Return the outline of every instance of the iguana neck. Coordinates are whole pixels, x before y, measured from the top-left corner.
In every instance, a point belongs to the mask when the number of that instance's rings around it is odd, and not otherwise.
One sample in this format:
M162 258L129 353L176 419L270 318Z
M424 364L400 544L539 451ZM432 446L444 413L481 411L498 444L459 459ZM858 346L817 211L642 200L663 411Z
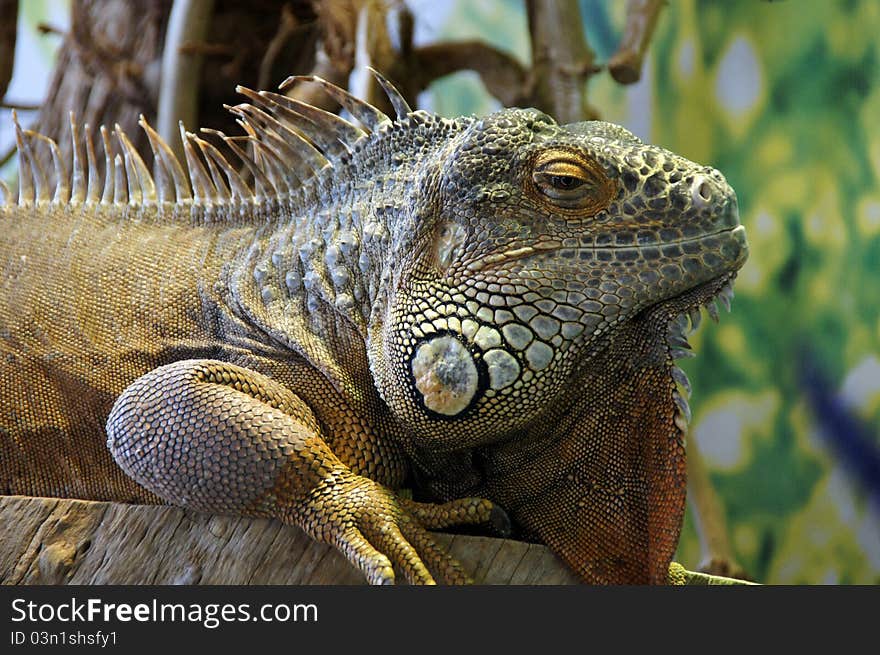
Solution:
M684 442L689 411L680 387L685 375L674 365L675 345L680 339L680 314L708 300L727 279L721 278L673 300L640 313L602 341L578 367L561 393L531 425L494 444L447 455L416 453L424 493L442 499L471 495L490 498L507 510L520 537L547 544L586 579L624 580L635 578L662 582L678 540L684 509L684 487L686 474ZM633 532L633 526L646 526L646 530ZM635 533L640 535L638 544L632 541Z

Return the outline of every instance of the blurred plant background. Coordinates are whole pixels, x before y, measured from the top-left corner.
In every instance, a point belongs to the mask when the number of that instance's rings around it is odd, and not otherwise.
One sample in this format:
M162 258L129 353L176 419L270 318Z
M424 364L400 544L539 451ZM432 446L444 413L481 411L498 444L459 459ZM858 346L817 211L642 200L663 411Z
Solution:
M22 122L29 123L46 94L60 39L46 37L40 34L37 26L43 21L58 25L60 29L68 29L70 16L69 0L32 0L20 3L17 17L14 66L5 96L5 105L11 104L26 108L18 110ZM0 178L9 182L14 179L17 162L15 157L11 156L15 138L9 109L4 105L0 119ZM8 11L0 11L0 30L6 31L14 27L7 22L11 17ZM4 69L10 60L9 53L4 49L0 54L0 69Z
M674 0L662 9L639 82L623 87L603 73L589 79L588 101L602 119L624 124L641 137L699 162L719 167L736 190L753 253L737 281L733 312L717 325L703 326L691 340L699 356L683 363L694 387L691 440L697 443L726 515L734 555L753 579L768 583L880 583L880 345L880 38L880 4L874 0L740 0ZM526 65L531 55L525 5L519 0L448 1L413 0L407 4L414 15L414 43L479 38ZM57 36L37 37L34 24L41 19L64 29L68 4L54 0L21 3L18 57L8 100L40 103L46 92ZM500 106L473 72L461 72L436 81L419 96L419 104L445 115L488 112ZM585 35L600 67L614 54L624 30L627 2L606 0L580 0ZM693 518L688 512L677 559L694 569L702 558ZM12 144L7 111L0 120L0 152ZM2 171L12 176L14 161Z

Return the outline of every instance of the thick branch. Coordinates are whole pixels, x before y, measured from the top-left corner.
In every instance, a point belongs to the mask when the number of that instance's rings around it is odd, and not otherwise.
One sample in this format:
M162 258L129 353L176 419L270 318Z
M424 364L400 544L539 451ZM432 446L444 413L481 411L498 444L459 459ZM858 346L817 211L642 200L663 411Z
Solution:
M314 2L313 7L317 16L318 30L318 40L315 45L314 60L309 74L319 77L344 88L348 86L348 79L353 63L352 44L354 36L356 13L350 2L340 2L328 3ZM300 83L286 89L285 94L294 99L333 112L340 108L327 94L319 84Z
M613 79L622 84L632 84L640 79L643 60L659 16L660 11L665 4L665 0L629 0L627 7L627 19L624 34L617 51L609 61L608 67Z
M438 43L416 49L413 56L414 65L411 70L417 79L419 91L425 88L433 81L449 74L463 70L474 70L480 77L488 92L506 106L522 105L529 96L528 83L528 72L515 58L485 43L476 40L470 41Z
M205 515L171 506L147 506L48 498L0 497L0 523L5 531L0 543L0 584L364 584L364 578L335 548L314 541L298 528L265 519ZM577 584L576 576L543 545L491 538L434 533L438 546L460 561L479 584Z
M14 64L14 57L16 44L17 28L18 0L0 0L0 98L4 97L12 76Z
M270 87L272 68L286 43L295 35L300 25L289 4L285 4L282 8L277 32L268 45L260 64L257 89L265 89Z
M0 103L0 108L5 109L14 109L18 111L39 111L41 104L25 103L5 100Z
M355 35L354 63L350 83L350 90L356 95L387 111L385 96L374 82L373 75L369 72L368 67L387 72L395 56L386 28L386 7L371 0L364 0L358 8Z
M596 117L596 112L586 104L586 82L597 70L594 66L594 54L586 43L578 0L528 0L527 4L530 34L532 45L534 96L535 106L552 115L561 123L569 123Z
M199 43L205 40L213 11L214 0L175 0L170 14L164 47L157 119L157 131L172 148L179 159L184 161L183 146L180 140L178 125L181 121L192 130L198 122L198 94L200 86L202 53L186 52L181 48L187 43Z

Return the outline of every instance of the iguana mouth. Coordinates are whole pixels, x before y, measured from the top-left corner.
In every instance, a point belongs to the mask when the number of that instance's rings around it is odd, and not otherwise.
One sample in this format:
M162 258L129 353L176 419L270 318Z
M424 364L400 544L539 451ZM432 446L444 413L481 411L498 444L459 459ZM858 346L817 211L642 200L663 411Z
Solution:
M687 337L701 325L703 308L716 324L720 319L719 305L729 312L734 295L732 285L740 268L746 260L748 254L744 226L738 225L707 236L728 235L740 245L740 251L728 262L726 271L677 295L662 301L647 309L647 313L652 316L655 325L666 325L665 350L667 366L676 388L671 392L674 405L673 420L682 435L686 434L691 417L688 401L691 391L691 386L684 370L675 364L676 360L695 356Z
M667 342L672 359L693 356L686 336L696 330L701 321L701 309L705 308L711 319L715 322L719 321L718 302L729 312L733 294L732 284L740 268L747 258L748 250L745 240L745 231L743 226L739 225L710 235L729 234L741 247L734 260L729 261L725 272L655 305L652 311L668 317Z
M726 235L732 236L743 244L745 231L743 225L737 225L733 227L726 227L713 232L667 242L651 242L634 245L573 246L568 248L559 240L540 241L531 245L518 247L498 253L487 255L466 265L466 269L470 272L476 272L488 268L496 268L504 264L538 255L549 254L563 250L578 252L584 250L597 252L606 251L639 250L643 248L686 244ZM737 269L745 260L746 250L744 250L739 260L734 264Z

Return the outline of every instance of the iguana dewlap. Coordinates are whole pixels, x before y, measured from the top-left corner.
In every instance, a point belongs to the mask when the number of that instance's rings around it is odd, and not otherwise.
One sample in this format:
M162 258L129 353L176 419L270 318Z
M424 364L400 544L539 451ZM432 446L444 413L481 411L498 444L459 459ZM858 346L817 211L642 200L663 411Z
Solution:
M168 502L208 512L279 518L340 549L373 582L393 582L395 571L412 582L463 581L467 575L434 544L425 529L509 520L516 537L545 543L589 583L663 583L678 539L685 502L686 377L673 363L687 345L683 333L716 298L727 304L732 279L748 255L734 193L719 172L647 144L619 126L597 121L561 126L536 110L506 109L483 118L446 119L411 109L382 77L397 114L395 119L317 78L358 124L273 93L241 90L252 102L235 107L248 136L208 141L186 132L184 166L144 122L156 159L154 178L120 129L103 132L107 175L99 173L91 132L73 129L74 161L66 164L46 137L19 129L20 190L0 211L0 493L136 502ZM49 147L56 170L43 171L34 150ZM406 487L416 500L397 496Z

